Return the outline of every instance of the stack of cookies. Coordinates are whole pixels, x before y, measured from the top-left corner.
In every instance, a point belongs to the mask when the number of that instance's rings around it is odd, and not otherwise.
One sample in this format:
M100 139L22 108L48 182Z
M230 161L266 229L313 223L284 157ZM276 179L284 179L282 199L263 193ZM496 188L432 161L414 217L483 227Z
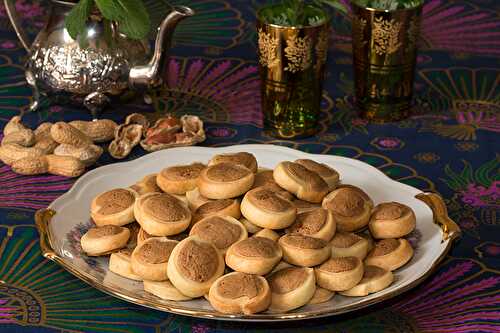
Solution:
M204 296L218 312L233 314L252 314L264 311L287 312L308 304L327 302L337 293L345 296L358 297L383 290L393 282L393 272L407 263L413 257L413 249L405 237L415 229L415 215L410 207L396 202L385 202L374 206L373 200L361 188L341 183L339 173L329 166L305 159L281 162L272 170L259 169L253 154L241 153L215 155L207 164L198 163L168 167L153 175L149 175L127 188L114 189L98 195L91 203L91 216L96 225L81 237L82 249L90 256L110 255L109 270L123 277L144 282L144 290L162 299L180 301Z

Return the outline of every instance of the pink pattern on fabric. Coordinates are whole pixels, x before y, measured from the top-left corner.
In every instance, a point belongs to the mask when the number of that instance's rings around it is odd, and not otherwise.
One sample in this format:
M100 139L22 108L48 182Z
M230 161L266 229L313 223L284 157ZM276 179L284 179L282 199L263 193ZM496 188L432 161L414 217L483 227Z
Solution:
M494 325L489 324L488 320L494 320L500 316L500 311L496 310L500 304L500 295L487 292L500 288L500 276L482 278L478 276L473 283L468 283L469 277L478 275L477 270L482 270L479 265L471 261L461 261L444 272L435 276L417 291L412 292L391 308L412 320L420 330L427 332L471 332L476 330L485 331L492 331ZM485 295L477 297L477 293ZM447 329L453 325L453 329Z
M495 181L491 183L489 188L482 186L474 184L468 184L466 190L460 192L462 195L462 201L465 203L475 207L483 207L500 208L500 181Z

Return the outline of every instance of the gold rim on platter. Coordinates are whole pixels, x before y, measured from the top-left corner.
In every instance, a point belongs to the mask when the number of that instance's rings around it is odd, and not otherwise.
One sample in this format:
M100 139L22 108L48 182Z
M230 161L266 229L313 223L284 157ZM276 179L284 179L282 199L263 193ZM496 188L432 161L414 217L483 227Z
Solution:
M241 321L278 321L308 319L336 315L361 309L374 304L387 300L413 288L422 282L436 270L438 265L445 257L451 248L453 241L459 238L461 234L460 228L448 215L446 206L441 196L436 193L427 192L416 194L415 198L425 203L433 212L433 221L440 227L442 234L441 243L447 242L446 247L440 256L435 260L430 268L421 277L402 287L390 293L359 304L352 304L339 309L325 309L314 311L275 314L233 315L206 310L196 310L180 305L167 305L150 299L146 300L135 296L126 294L110 286L106 286L96 280L92 275L80 270L63 259L53 248L49 224L56 211L51 209L42 209L37 211L35 215L35 223L40 236L40 246L42 255L48 259L57 263L73 275L97 289L110 295L129 302L154 309L187 316L210 319Z

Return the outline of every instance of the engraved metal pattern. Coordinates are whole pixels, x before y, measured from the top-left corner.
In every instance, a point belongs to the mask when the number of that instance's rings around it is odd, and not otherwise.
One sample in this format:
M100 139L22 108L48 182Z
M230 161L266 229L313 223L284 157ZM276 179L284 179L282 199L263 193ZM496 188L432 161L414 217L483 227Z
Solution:
M96 91L117 94L127 88L128 82L129 60L126 54L120 50L106 50L84 49L74 45L56 45L47 48L43 47L38 48L31 57L29 65L34 76L37 81L43 81L44 85L53 90L62 90L77 94L88 94Z
M31 106L32 111L38 106L38 92L54 101L63 101L83 105L95 112L110 102L110 97L119 95L130 88L144 88L154 86L162 82L168 68L168 56L173 30L181 19L194 15L194 11L184 6L175 6L158 28L154 51L151 56L147 41L131 40L119 32L117 23L105 20L98 14L91 15L87 21L83 38L78 37L79 41L73 40L64 27L64 21L68 13L74 6L76 2L50 0L51 9L47 24L39 33L30 49L26 72L29 85L34 89L34 100ZM23 44L27 43L15 14L12 0L3 0L10 11L9 16Z

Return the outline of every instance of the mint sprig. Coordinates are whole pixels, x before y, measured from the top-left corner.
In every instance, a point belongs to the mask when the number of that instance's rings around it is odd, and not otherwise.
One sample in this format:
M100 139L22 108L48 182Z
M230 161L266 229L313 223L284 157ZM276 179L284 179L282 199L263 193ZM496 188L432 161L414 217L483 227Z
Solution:
M81 0L70 12L66 18L65 21L66 28L71 37L76 40L78 35L85 30L85 24L88 17L90 15L93 3L93 0Z
M151 25L149 16L144 5L141 0L81 0L70 12L65 21L65 25L70 35L73 39L77 39L78 35L85 33L85 24L90 14L92 8L94 3L105 19L117 22L120 31L128 37L132 39L142 39L146 37L150 30Z

